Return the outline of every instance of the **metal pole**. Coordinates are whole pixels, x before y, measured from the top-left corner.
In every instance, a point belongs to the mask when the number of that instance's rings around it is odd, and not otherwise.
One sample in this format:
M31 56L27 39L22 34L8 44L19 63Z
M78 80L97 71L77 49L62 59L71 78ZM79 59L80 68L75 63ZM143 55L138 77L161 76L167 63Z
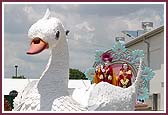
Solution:
M150 43L147 41L146 40L144 37L144 43L148 44L147 45L147 62L149 68L150 66Z
M17 76L17 70L18 66L16 65L15 64L16 72L16 78Z
M143 40L145 44L146 42L147 45L147 64L149 68L150 66L150 43L147 41L146 41L145 36ZM150 93L150 82L148 80L148 90Z

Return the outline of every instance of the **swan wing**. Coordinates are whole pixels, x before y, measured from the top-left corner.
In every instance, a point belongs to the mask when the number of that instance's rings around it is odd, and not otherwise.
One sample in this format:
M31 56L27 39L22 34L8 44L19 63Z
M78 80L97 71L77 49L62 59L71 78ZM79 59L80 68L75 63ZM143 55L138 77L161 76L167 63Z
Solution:
M89 85L88 87L77 88L73 91L72 96L73 99L77 102L85 107L88 107L88 101L90 96L90 92L92 91L96 84L91 84L93 85Z
M21 92L19 92L17 97L15 97L14 102L14 107L13 111L35 111L39 110L40 106L40 96L37 89L36 85L38 81L39 80L35 80L31 82L25 87L25 89Z
M75 101L72 97L68 96L62 96L62 97L55 99L52 106L52 110L50 111L87 111L87 108L86 108L80 104Z
M132 88L124 88L126 89L116 86L112 85L106 82L100 82L100 83L96 85L90 95L88 107L89 111L130 111L134 110L136 95L135 90L132 90Z

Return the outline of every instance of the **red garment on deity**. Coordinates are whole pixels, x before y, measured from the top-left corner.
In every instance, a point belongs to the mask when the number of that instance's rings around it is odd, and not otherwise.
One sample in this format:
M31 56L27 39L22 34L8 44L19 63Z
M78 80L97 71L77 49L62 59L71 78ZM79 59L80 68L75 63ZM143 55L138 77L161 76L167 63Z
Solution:
M122 68L120 69L120 73L119 73L119 80L118 79L119 83L118 83L120 87L123 87L126 88L132 85L132 81L131 78L132 78L132 72L131 72L131 69L128 67L126 70L124 70L124 68ZM124 72L124 71L126 71ZM127 81L126 81L127 80Z
M104 75L103 81L106 82L110 83L111 85L112 83L113 75L113 69L111 65L110 65L107 67L102 68L105 70ZM109 78L108 80L109 74L112 78L111 81Z

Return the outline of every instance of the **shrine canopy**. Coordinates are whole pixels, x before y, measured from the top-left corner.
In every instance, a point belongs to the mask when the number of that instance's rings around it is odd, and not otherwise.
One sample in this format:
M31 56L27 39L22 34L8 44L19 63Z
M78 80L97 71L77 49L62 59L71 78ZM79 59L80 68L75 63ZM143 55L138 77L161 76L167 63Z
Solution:
M144 51L142 50L136 49L138 50L132 50L127 48L126 49L124 44L120 42L116 42L112 47L112 48L105 51L99 50L96 51L95 56L95 61L93 67L88 68L85 72L86 77L92 82L90 83L94 83L93 80L95 75L96 67L100 65L104 65L104 61L105 62L107 58L110 63L110 64L113 68L113 70L116 74L116 76L119 76L119 72L122 66L122 64L127 63L130 68L132 72L132 82L134 82L136 78L137 73L140 62L140 59L144 59ZM154 76L155 75L153 70L145 65L145 64L143 61L142 68L142 74L140 83L137 90L138 91L137 96L138 99L145 100L149 98L149 83L150 81Z

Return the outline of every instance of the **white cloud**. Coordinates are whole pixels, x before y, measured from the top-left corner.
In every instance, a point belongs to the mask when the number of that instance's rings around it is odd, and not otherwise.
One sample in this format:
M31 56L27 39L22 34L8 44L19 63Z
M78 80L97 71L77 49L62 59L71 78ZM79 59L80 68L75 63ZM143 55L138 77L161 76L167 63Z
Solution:
M81 23L76 25L75 27L74 34L73 38L72 39L78 40L82 40L79 42L83 42L82 41L91 43L93 38L94 38L94 34L95 28L88 23L88 22L85 21Z
M95 28L90 26L88 22L84 21L83 23L79 24L76 25L77 29L84 30L82 31L88 32L92 32L96 29Z
M46 8L43 6L39 7L44 9L41 11L34 9L37 8L29 5L27 5L22 8L22 9L24 16L26 16L28 20L30 23L34 23L35 22L43 17L47 9L47 6ZM66 17L62 14L59 12L57 12L50 10L51 14L52 17L56 17L63 21L66 20Z
M42 17L42 15L38 13L34 10L32 6L25 6L24 8L23 6L23 11L25 14L23 15L27 16L29 22L34 22L38 20L38 19Z
M73 4L69 5L65 4L67 5L61 5L60 8L61 6L63 10L69 11L69 9L74 10L78 10L78 9L80 5L78 4Z

